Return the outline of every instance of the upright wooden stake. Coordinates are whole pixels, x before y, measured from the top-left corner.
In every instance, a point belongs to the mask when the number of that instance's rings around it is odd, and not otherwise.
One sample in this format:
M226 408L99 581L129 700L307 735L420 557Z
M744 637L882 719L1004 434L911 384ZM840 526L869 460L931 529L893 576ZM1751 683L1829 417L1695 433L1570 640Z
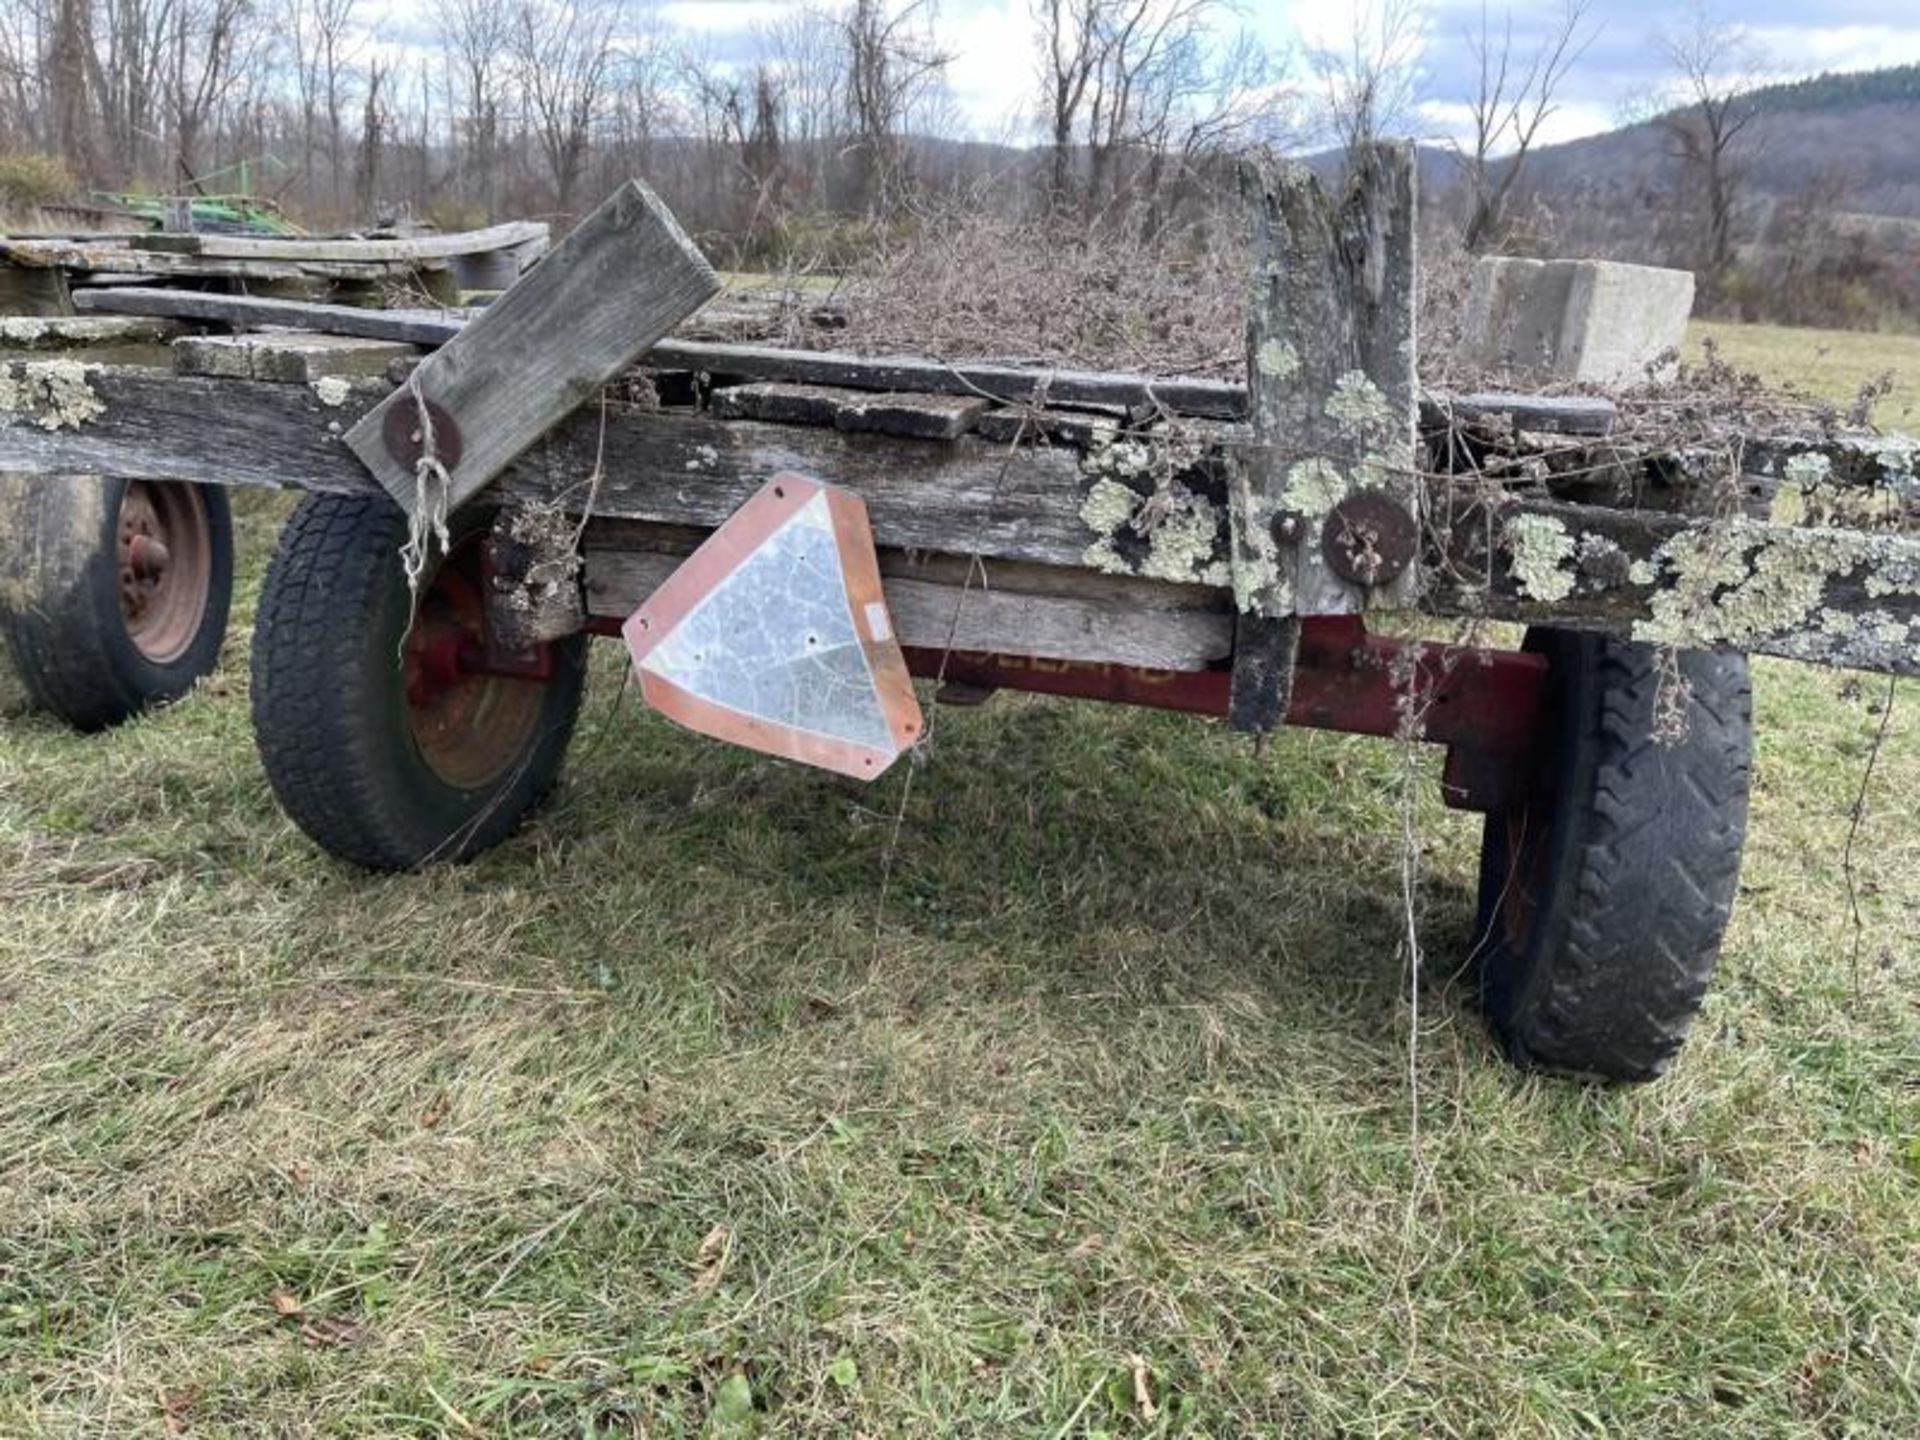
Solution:
M1231 719L1240 728L1263 731L1278 725L1286 712L1297 616L1410 606L1418 595L1419 487L1415 464L1418 403L1414 309L1415 184L1412 146L1379 144L1356 158L1339 197L1330 197L1310 171L1296 164L1251 163L1243 170L1242 189L1253 213L1255 260L1248 333L1248 378L1253 441L1237 459L1230 490L1232 577L1241 627L1235 662Z

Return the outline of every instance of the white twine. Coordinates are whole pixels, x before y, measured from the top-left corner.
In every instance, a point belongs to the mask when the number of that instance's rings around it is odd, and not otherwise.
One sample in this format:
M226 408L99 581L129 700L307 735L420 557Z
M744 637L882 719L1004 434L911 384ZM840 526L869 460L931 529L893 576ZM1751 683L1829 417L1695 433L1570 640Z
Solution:
M438 457L434 423L418 382L418 369L408 376L408 389L415 403L421 451L414 467L415 495L408 522L408 536L400 554L413 606L417 608L420 590L431 558L432 544L437 539L443 556L450 548L448 518L451 483L450 471Z

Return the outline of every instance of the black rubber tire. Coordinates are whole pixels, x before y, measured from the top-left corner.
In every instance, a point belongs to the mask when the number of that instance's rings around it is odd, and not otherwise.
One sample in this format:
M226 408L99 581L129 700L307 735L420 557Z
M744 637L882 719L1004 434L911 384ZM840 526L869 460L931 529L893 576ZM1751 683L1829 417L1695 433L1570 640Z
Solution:
M289 518L263 585L252 651L252 710L256 743L272 788L287 814L324 849L339 858L376 870L405 870L431 862L468 860L505 839L552 790L582 704L587 636L583 634L552 644L553 676L544 684L537 728L499 779L462 789L445 782L426 761L410 729L399 653L413 612L398 555L407 533L404 514L386 498L308 495ZM455 518L454 544L490 518L469 512Z
M1494 1032L1517 1065L1600 1081L1637 1083L1659 1075L1678 1051L1709 984L1734 900L1747 814L1751 745L1751 695L1745 656L1688 651L1677 658L1691 690L1687 739L1666 745L1653 738L1658 652L1651 646L1564 631L1533 630L1524 647L1549 657L1548 695L1531 799L1513 812L1488 816L1482 850L1478 956L1482 1004Z
M0 630L26 690L35 703L81 731L97 731L185 695L216 666L227 625L233 585L232 521L226 492L221 487L179 485L200 504L207 528L209 571L205 607L184 648L160 664L137 647L121 609L117 526L129 481L87 476L8 476L0 478Z

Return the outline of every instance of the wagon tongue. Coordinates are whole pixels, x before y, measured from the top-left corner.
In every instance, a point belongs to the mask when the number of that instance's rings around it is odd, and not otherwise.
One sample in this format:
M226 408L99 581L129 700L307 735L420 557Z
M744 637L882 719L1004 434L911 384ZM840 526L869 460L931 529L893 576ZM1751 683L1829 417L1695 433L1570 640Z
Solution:
M874 545L863 502L850 492L791 473L776 476L719 527L642 605L623 627L647 703L689 729L761 751L864 779L879 776L921 736L922 718L883 597Z

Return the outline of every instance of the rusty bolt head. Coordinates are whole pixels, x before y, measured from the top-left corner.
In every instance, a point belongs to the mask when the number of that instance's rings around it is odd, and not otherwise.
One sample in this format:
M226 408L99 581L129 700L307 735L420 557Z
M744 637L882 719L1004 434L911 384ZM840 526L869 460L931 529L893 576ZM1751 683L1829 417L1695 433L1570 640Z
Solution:
M1348 582L1370 588L1389 583L1401 575L1412 561L1417 543L1417 528L1413 516L1401 505L1379 490L1366 490L1346 497L1327 516L1322 527L1321 545L1324 561L1333 572Z
M406 470L413 471L423 452L423 437L419 414L420 404L409 394L402 394L387 410L382 423L382 438L389 455ZM450 413L435 401L425 400L425 408L432 427L435 456L449 472L457 468L462 454L462 439L459 426Z

